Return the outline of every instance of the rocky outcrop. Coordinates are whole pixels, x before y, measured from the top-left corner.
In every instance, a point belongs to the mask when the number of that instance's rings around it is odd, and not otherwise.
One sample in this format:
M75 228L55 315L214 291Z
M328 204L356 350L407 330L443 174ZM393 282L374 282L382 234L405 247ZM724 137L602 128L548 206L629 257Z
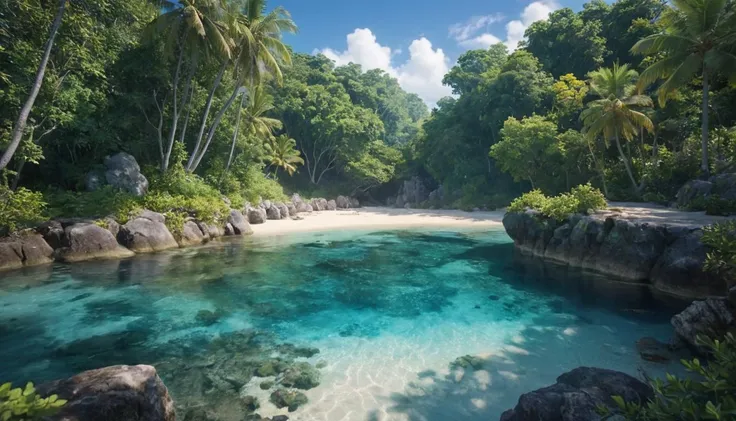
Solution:
M326 206L326 210L330 211L334 211L337 210L336 200L328 200Z
M278 207L272 205L268 208L266 210L267 219L270 220L278 220L282 219L281 217L281 213Z
M720 338L730 331L736 331L736 306L726 298L711 298L701 301L695 301L682 312L674 316L671 320L671 322L675 330L676 336L690 348L700 354L704 354L708 351L696 342L699 335L706 337L715 338Z
M285 219L289 218L290 214L288 207L283 203L279 202L274 204L273 205L274 207L278 208L280 216L280 219Z
M147 193L149 185L148 181L145 176L141 173L139 165L133 156L124 152L121 152L114 155L106 157L104 161L104 171L94 170L87 174L85 178L85 186L88 191L95 191L107 185L137 196L142 196Z
M63 232L62 246L56 250L57 259L64 262L75 262L96 259L110 259L131 257L135 254L128 249L119 245L115 237L110 230L91 223L77 223L66 227Z
M604 419L597 410L600 405L606 407L613 413L618 412L618 408L611 396L621 396L626 402L645 402L653 396L653 392L649 386L629 375L611 370L585 367L580 367L558 377L556 384L522 395L519 399L518 403L514 408L503 413L500 421L598 421Z
M233 231L230 235L250 235L254 233L248 222L245 218L242 212L235 210L231 210L227 221L229 226L231 226Z
M265 223L267 219L267 215L266 211L262 208L258 207L259 208L248 208L246 212L247 212L248 222L251 224L261 224Z
M391 200L389 203L399 208L408 207L417 207L428 199L429 195L429 190L425 185L421 178L415 176L410 179L404 181L400 188L396 198Z
M345 196L338 196L336 200L335 201L337 209L347 209L351 208L351 203L349 198Z
M320 211L325 210L325 206L323 206L320 199L312 199L310 202L310 204L313 210L316 211Z
M203 232L199 225L194 221L190 220L185 222L182 228L181 235L178 241L180 247L186 247L194 245L202 244L209 239L209 231Z
M178 243L165 225L165 216L161 214L146 210L136 217L132 219L122 226L118 235L118 239L119 243L131 250L138 253L160 251L178 247Z
M33 266L53 262L53 255L54 251L40 234L24 233L17 236L6 238L0 240L0 269L14 269L26 266Z
M546 261L576 269L598 273L626 282L651 283L657 290L674 295L690 297L700 297L726 294L726 280L702 270L707 250L700 240L703 229L699 226L668 225L666 220L661 224L638 221L605 214L583 215L572 215L563 222L544 217L533 209L525 212L509 212L504 216L503 223L508 234L513 240L518 250L524 255L540 258Z
M73 377L40 385L36 389L41 396L55 394L68 401L51 420L78 421L175 421L176 417L173 402L166 387L157 374L154 367L145 365L129 366L121 365L83 372Z
M728 200L736 200L736 173L726 173L710 177L708 181L702 180L691 180L681 187L677 194L677 204L679 208L688 209L699 203L711 196L717 196L721 199Z
M205 237L209 239L213 239L224 236L224 228L214 224L198 221L196 222L200 229L205 235Z

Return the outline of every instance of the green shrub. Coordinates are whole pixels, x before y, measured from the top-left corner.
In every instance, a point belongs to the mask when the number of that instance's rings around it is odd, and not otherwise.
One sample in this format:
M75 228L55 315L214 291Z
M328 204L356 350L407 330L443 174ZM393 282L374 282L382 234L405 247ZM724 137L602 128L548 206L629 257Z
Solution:
M726 279L730 286L735 284L736 274L736 221L730 221L722 223L704 227L701 242L710 249L706 255L706 260L704 266L705 270L718 274Z
M702 363L697 359L681 362L693 376L683 379L668 374L664 381L657 379L651 382L655 394L652 400L644 404L636 402L625 402L620 396L613 397L626 419L637 421L690 421L711 420L736 421L736 358L736 338L730 333L722 340L712 340L701 337L697 339L699 344L708 348L713 358L707 363ZM607 412L602 408L602 414Z
M592 210L593 211L607 208L607 202L604 195L599 189L595 188L589 183L586 184L577 186L571 190L571 194L578 202L577 212L582 213L587 213Z
M541 210L549 199L539 190L532 190L513 200L506 210L509 212L523 212L528 208L537 210Z
M112 216L121 223L127 222L130 214L140 208L141 199L130 194L116 190L109 185L99 190L91 192L53 191L46 193L45 198L49 204L49 213L51 217L83 217L100 218L108 216Z
M253 167L246 172L246 177L241 182L243 189L242 196L248 201L257 205L260 199L266 200L285 201L287 197L283 190L283 187L275 180L267 178L259 169Z
M44 417L54 415L67 401L59 398L56 394L45 398L40 397L36 392L32 383L28 383L24 389L18 388L13 389L11 383L5 383L0 388L0 421L27 421L38 420Z
M557 196L549 198L540 210L543 215L558 221L563 221L570 215L579 211L580 207L580 201L573 195L568 193L564 193Z
M14 191L9 188L5 183L0 182L0 235L8 234L20 229L32 226L36 223L41 222L44 218L46 204L41 193L31 191L21 187Z

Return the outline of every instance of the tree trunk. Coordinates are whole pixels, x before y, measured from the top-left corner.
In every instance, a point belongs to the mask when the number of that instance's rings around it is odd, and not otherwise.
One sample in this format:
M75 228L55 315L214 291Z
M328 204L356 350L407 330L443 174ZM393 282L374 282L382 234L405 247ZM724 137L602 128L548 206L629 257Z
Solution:
M176 135L179 116L180 114L178 110L178 87L181 69L184 53L184 47L182 43L178 60L173 82L173 111L172 124L168 139L166 151L164 155L164 158L161 164L161 169L162 173L167 171L168 169L170 157Z
M616 133L615 138L616 143L618 151L624 163L628 176L629 177L635 192L638 194L639 192L639 187L634 177L632 170L631 165L628 158L624 152L622 147L620 141L618 133Z
M62 19L65 9L67 0L60 0L58 9L51 28L49 37L47 41L41 61L37 70L36 76L29 95L24 104L17 119L14 124L10 143L0 159L0 170L6 168L12 158L20 143L27 124L29 116L43 83L52 48L54 44L55 38L62 23Z
M229 171L234 155L237 139L239 132L239 128L241 119L242 111L245 101L246 95L242 94L240 105L237 111L236 125L235 125L229 157L227 162L226 167L223 173L223 180L225 175Z
M210 91L203 114L195 146L190 156L187 166L188 171L193 171L192 167L198 154L204 134L209 113L211 109L213 99L217 89L221 82L227 67L228 62L224 61Z
M598 171L600 176L604 192L604 195L607 199L609 196L605 176L605 172L603 167L599 163L596 157L592 146L588 140L587 142L593 161L594 165Z
M708 108L709 102L709 87L707 67L704 66L703 72L702 101L702 117L701 140L702 155L701 156L701 174L703 178L707 180L709 177L708 139L709 112Z
M229 108L237 96L240 91L240 87L237 87L233 92L231 96L218 113L209 130L205 144L201 151L199 155L195 160L192 166L189 170L190 172L194 172L201 162L209 147L215 134L216 130L220 123L225 113ZM243 96L247 93L243 92Z

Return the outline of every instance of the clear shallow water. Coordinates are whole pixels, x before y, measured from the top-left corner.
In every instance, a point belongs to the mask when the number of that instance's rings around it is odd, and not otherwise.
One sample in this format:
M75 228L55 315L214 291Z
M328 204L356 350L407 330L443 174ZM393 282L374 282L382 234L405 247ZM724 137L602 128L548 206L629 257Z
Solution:
M309 234L218 243L209 246L118 261L62 265L0 275L0 380L41 382L109 364L155 364L177 402L181 419L196 408L205 409L222 421L243 420L245 410L239 396L258 396L262 417L288 412L267 402L271 390L261 390L260 383L271 378L258 377L257 368L272 358L320 364L320 385L305 392L310 402L289 415L292 420L492 420L515 404L520 394L552 383L559 374L582 364L656 376L674 368L641 361L633 343L645 335L667 340L671 334L669 311L641 290L584 278L553 281L551 275L533 265L516 263L510 239L501 229L489 232L389 231ZM450 366L456 358L466 355L479 356L483 367L464 369ZM196 318L200 310L218 311L219 319L209 326ZM293 346L319 348L319 354L303 353Z

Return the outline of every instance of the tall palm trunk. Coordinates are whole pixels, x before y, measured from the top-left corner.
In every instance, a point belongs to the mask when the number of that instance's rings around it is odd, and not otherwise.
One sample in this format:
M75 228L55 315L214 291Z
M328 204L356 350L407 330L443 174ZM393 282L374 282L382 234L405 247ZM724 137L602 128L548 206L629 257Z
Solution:
M43 55L37 71L35 79L28 97L22 108L18 117L14 124L10 143L0 159L0 170L6 168L12 158L20 143L27 124L29 116L43 83L47 66L57 33L62 23L62 19L65 9L67 0L60 0L58 9L51 28L49 37L46 43Z
M702 92L702 117L701 140L702 155L701 156L701 171L702 175L705 179L709 178L708 136L709 112L708 108L709 102L709 85L707 67L704 66L703 73Z
M618 151L622 160L623 160L628 176L629 177L635 192L639 193L639 187L634 177L629 159L626 155L621 145L619 135L617 131L615 135L615 140Z
M604 195L607 199L609 196L605 174L604 168L602 166L599 162L595 155L593 147L588 140L587 143L595 167L598 171L600 176L604 192Z
M239 128L241 119L242 111L245 102L246 94L242 94L240 105L237 111L236 125L234 129L231 147L227 163L225 169L223 173L223 177L228 172L232 162L239 132Z
M167 147L161 165L161 171L165 173L168 169L169 163L174 141L176 136L179 117L180 116L179 107L178 88L181 70L184 54L184 48L183 43L180 43L180 53L177 61L177 65L173 82L173 112L172 123L167 142Z
M224 60L211 89L205 106L196 142L187 164L187 170L191 172L197 155L199 154L199 150L201 146L201 142L206 128L207 121L215 93L221 82L227 67L228 62Z
M216 116L208 132L206 141L199 155L195 160L189 171L194 172L201 162L209 147L214 137L216 130L219 126L225 113L233 103L240 91L239 83L237 83L236 87L227 102L222 107Z

